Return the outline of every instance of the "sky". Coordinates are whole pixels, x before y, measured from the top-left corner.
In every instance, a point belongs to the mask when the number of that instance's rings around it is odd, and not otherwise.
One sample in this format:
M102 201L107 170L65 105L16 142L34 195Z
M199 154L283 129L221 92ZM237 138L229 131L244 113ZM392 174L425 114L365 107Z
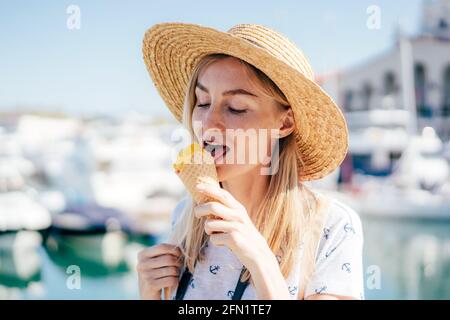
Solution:
M421 0L371 1L359 0L279 1L213 1L131 0L127 1L111 0L38 0L0 0L0 111L29 110L59 111L76 115L107 115L120 116L130 111L159 116L170 116L151 81L142 58L142 39L146 30L156 23L165 22L183 22L199 24L225 31L239 23L256 23L265 25L287 36L307 55L316 75L350 67L391 48L395 27L399 22L404 31L410 34L417 33L420 22ZM371 29L366 26L370 15L366 8L374 4L380 8L380 29ZM80 29L71 29L66 26L71 14L66 12L70 5L76 5L80 10Z

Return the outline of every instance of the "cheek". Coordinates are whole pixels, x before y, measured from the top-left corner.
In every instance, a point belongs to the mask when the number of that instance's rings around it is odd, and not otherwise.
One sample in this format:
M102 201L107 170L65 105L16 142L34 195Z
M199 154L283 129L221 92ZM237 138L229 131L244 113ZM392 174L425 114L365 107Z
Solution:
M262 129L275 128L277 125L277 115L271 110L255 110L255 111L245 115L241 117L237 117L233 118L234 122L239 123L242 128L255 129ZM266 109L270 107L266 107Z
M198 108L195 108L194 106L192 113L192 123L193 125L194 121L201 121L201 112L199 112Z
M201 140L202 130L203 122L201 109L199 112L198 108L194 108L192 114L191 121L191 125L193 129L194 133L198 140Z
M237 137L237 132L233 137L233 143L232 143L234 152L233 155L234 163L244 164L242 162L243 160L245 165L256 165L267 164L268 157L271 157L274 143L275 141L271 136L271 129L267 128L258 128L253 131L256 135L246 135Z

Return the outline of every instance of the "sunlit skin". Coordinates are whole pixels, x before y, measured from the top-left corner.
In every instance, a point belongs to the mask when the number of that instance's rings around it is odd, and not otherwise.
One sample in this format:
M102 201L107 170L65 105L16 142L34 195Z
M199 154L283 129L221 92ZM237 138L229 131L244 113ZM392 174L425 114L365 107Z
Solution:
M252 280L258 299L291 299L285 280L280 270L278 262L266 241L253 224L252 218L268 187L269 176L260 174L261 163L232 164L227 163L215 165L223 188L212 184L198 184L197 189L214 200L194 207L195 216L199 218L213 214L216 218L206 220L204 228L214 246L227 246L250 271ZM295 127L291 108L283 111L272 98L264 96L257 86L250 82L243 66L234 58L228 58L214 62L199 73L198 84L195 91L197 101L192 113L192 122L201 122L204 132L197 136L199 142L211 139L211 132L220 132L225 136L226 129L278 129L279 139L292 133ZM181 254L178 249L168 244L162 244L145 249L140 255L138 266L140 283L141 297L148 299L159 299L158 292L163 287L176 286L179 267L173 258ZM347 297L314 294L305 299L346 299ZM226 141L233 148L237 147L236 140ZM272 141L267 140L267 151ZM247 159L249 150L245 148ZM244 91L251 94L243 94ZM229 94L231 90L234 94Z

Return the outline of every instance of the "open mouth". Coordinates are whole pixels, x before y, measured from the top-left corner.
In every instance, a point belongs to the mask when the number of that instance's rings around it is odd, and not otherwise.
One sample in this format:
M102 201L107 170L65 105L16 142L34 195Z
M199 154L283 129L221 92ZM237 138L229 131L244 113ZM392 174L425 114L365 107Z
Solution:
M216 161L222 157L223 158L224 158L226 154L230 149L228 146L220 144L211 144L204 141L203 145L207 152L208 151L214 159Z

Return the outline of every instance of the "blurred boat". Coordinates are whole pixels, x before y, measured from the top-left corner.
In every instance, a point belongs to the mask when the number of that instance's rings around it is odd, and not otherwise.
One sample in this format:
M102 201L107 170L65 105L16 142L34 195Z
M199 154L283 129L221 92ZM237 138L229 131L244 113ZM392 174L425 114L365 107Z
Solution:
M49 231L51 233L77 235L102 234L111 231L118 231L122 230L127 232L130 227L130 223L127 217L119 210L105 207L94 204L86 204L84 205L70 206L64 209L63 212L55 214Z
M436 194L426 190L416 189L404 189L392 184L388 181L375 178L367 178L363 185L351 191L338 192L330 191L326 192L345 202L362 215L379 217L402 218L431 219L450 219L450 199L444 195Z
M329 192L347 203L362 214L383 217L392 217L430 219L450 219L450 191L444 188L450 182L450 169L448 163L442 155L442 143L431 127L425 127L421 135L411 137L406 148L403 152L400 159L394 164L392 174L384 177L380 177L361 174L354 174L350 188L343 189L339 192Z
M124 248L127 242L130 224L127 218L123 213L116 209L99 206L95 204L88 204L69 207L62 212L54 215L52 224L45 236L45 248L50 258L59 266L66 268L70 265L77 265L85 275L95 277L117 272L126 271L126 264L124 260Z
M130 115L115 129L115 135L111 135L111 130L105 130L100 127L92 141L92 148L97 167L91 178L93 192L97 203L102 206L115 208L124 213L130 222L129 234L135 239L148 244L156 242L170 230L170 215L178 200L182 196L184 188L181 182L173 172L170 165L173 150L170 139L176 127L168 124L149 125L147 119L134 115Z
M336 191L343 185L355 184L354 177L360 175L365 175L382 177L386 177L392 174L396 163L408 146L408 132L409 114L407 110L389 109L374 109L362 111L354 111L346 114L346 119L348 123L349 133L349 146L348 153L341 166L324 178L306 183L313 188Z
M9 156L5 157L0 157L0 192L3 192L17 190L24 188L27 179L32 176L35 172L35 168L33 164L28 160L22 157L13 157Z
M46 229L50 226L51 220L51 214L43 205L38 202L36 190L29 186L28 182L36 173L36 168L32 162L24 157L16 137L12 134L3 134L0 135L0 232L12 231L29 230L37 231Z
M51 223L51 216L48 210L23 191L11 191L13 192L0 193L0 232L5 231L33 230L35 231L44 230L50 227Z
M177 203L176 198L163 192L159 192L150 195L136 206L128 208L127 215L130 220L130 234L133 240L149 246L161 241L167 236L170 230L171 214Z
M386 176L392 174L395 163L408 146L408 135L407 128L409 120L409 113L405 110L383 109L373 109L373 110L349 112L346 116L349 126L350 135L349 140L349 150L353 171L356 172L376 176Z
M38 250L42 242L42 237L38 232L30 231L18 231L16 232L6 232L0 233L0 285L13 288L25 288L32 282L39 282L41 279L41 262Z
M45 248L48 255L51 260L65 271L69 266L74 265L79 267L83 276L98 277L102 277L108 274L127 271L127 267L124 258L125 246L127 242L127 237L122 231L108 231L104 233L80 234L72 234L52 232L48 234L45 243Z

